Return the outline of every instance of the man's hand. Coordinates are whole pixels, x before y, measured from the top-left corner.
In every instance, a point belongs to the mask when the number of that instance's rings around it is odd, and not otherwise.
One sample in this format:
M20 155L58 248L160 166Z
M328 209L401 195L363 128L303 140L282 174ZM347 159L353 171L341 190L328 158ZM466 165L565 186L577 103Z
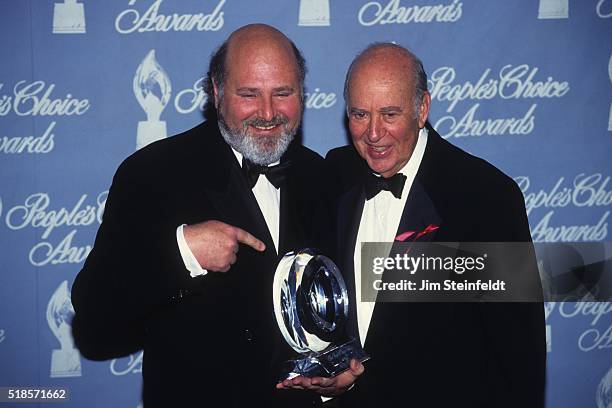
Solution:
M364 370L363 364L357 360L353 359L350 363L350 368L342 373L332 378L318 377L311 378L300 376L277 383L276 388L281 389L304 389L313 391L323 396L332 397L340 395L349 389L354 383L359 376L363 374Z
M265 244L261 241L249 233L241 229L219 221L212 220L192 225L185 226L183 230L185 240L196 259L204 270L226 272L236 261L239 248L239 242L245 244L260 252L265 251Z

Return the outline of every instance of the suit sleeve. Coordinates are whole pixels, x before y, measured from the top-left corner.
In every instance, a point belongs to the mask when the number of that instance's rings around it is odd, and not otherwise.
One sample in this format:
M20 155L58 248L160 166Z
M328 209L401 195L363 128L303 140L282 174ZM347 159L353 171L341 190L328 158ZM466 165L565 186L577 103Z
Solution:
M113 180L106 203L103 220L96 237L94 246L81 271L76 277L72 290L72 301L76 313L73 323L73 333L77 346L85 357L98 360L120 357L142 349L148 317L159 308L167 307L177 295L190 288L196 282L190 282L176 242L176 225L155 218L163 218L162 209L158 207L155 188L142 177L128 159L119 168Z

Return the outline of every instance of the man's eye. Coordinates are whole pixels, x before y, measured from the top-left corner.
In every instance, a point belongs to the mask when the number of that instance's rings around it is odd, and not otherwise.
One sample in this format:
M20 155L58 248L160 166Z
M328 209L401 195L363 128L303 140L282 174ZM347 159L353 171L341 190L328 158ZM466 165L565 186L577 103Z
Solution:
M362 112L353 112L352 115L355 119L360 120L365 118L366 116L366 114Z
M249 94L240 94L239 96L243 98L252 98L256 97L256 95L251 93L247 93Z
M276 93L276 96L281 97L287 97L291 95L291 93L289 92L280 92Z
M392 119L398 116L398 113L396 112L388 112L383 114L386 118L391 119Z

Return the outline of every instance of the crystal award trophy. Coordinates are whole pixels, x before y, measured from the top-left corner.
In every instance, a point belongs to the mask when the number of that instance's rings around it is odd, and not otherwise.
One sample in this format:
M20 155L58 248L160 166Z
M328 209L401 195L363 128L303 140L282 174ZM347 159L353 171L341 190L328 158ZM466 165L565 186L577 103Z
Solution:
M333 377L348 369L351 358L362 362L370 358L362 348L358 339L351 339L346 334L346 323L348 319L349 299L346 287L338 268L330 259L310 249L304 249L299 251L287 253L278 264L273 282L273 296L274 310L277 322L283 336L289 345L302 356L286 362L279 377L280 381L302 375L308 377Z

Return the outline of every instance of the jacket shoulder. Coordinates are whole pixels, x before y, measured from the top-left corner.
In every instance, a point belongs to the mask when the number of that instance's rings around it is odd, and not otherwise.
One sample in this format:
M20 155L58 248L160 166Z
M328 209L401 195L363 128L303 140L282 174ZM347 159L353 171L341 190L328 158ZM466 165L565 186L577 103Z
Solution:
M444 218L460 224L471 241L496 241L501 242L530 241L528 224L522 192L514 180L486 160L472 155L444 140L434 133L434 137L428 140L427 162L420 176L438 211ZM489 226L496 225L495 229Z
M489 186L495 186L499 189L506 189L520 192L514 180L488 161L482 158L473 155L467 152L445 140L435 133L432 136L430 131L431 145L431 149L428 153L427 161L438 163L435 167L440 171L437 178L443 177L455 186L462 186L469 184L479 187L484 185ZM428 169L434 166L428 165Z
M151 143L133 153L123 161L128 164L132 162L163 160L167 158L172 158L172 155L184 151L193 147L206 139L207 133L210 133L210 125L205 122L190 129L175 135Z
M217 146L215 131L208 122L204 122L191 129L170 137L152 143L131 154L119 165L115 177L124 176L133 180L145 181L154 177L163 177L173 173L189 171L187 167L196 161L204 166L207 161L202 159L214 155Z

